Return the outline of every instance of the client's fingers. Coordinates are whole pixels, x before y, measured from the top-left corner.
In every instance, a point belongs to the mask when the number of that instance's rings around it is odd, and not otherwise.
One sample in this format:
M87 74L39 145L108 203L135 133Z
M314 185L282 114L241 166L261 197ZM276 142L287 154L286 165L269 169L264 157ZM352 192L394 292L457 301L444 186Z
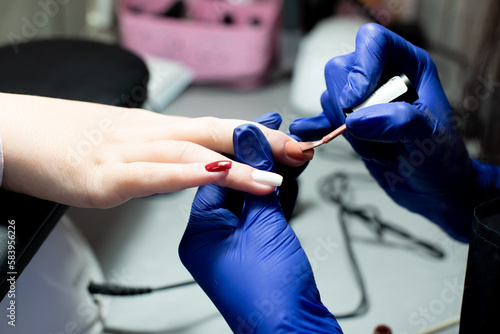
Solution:
M264 134L271 145L275 161L288 165L295 166L302 165L307 161L312 159L313 152L302 152L297 141L291 138L281 131L270 129L263 125L254 122L232 119L221 119L209 117L202 117L204 118L190 119L178 121L167 129L163 129L166 139L189 141L218 152L234 155L232 138L234 129L240 125L248 123L256 125Z
M170 192L210 183L214 183L237 190L251 193L255 195L266 195L273 191L277 184L271 185L273 180L266 179L266 175L262 175L254 167L232 161L232 167L226 172L210 172L205 169L206 165L217 161L227 161L228 159L222 155L199 145L188 142L176 141L158 141L135 146L132 148L128 147L123 156L123 161L116 170L111 171L111 175L103 176L102 180L110 179L115 180L116 192L126 198L145 196L150 194Z
M139 162L125 163L118 167L115 173L116 180L115 187L115 191L124 201L136 197L142 197L157 193L167 193L221 181L228 176L228 170L223 170L215 172L210 172L205 169L206 163L161 163Z

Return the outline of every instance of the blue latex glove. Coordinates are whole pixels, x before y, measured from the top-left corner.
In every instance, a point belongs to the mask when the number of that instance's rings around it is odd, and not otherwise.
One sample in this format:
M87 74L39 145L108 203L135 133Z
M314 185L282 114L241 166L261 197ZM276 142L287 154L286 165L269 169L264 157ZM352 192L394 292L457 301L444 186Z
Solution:
M348 130L345 137L360 156L372 175L394 201L412 211L421 214L436 223L450 235L459 241L469 241L474 207L486 199L500 195L498 191L498 167L479 163L470 159L453 117L450 105L442 89L434 63L426 52L386 29L376 24L366 24L360 28L357 35L355 52L332 59L325 67L327 90L321 97L323 113L313 118L297 120L290 127L290 132L307 140L317 139L345 122ZM391 77L402 73L406 74L415 86L420 98L412 104L402 102L376 105L359 110L345 117L341 109L355 107L367 98L379 83L383 83Z
M179 252L182 262L219 310L233 331L239 333L342 333L335 318L321 302L309 262L296 236L284 218L277 195L277 190L263 198L214 185L200 187L194 200L188 226L179 247ZM248 164L256 168L267 171L275 171L271 148L261 131L253 125L243 125L235 129L233 141L236 161Z
M277 174L284 176L282 184L279 188L278 198L280 202L286 220L289 222L292 216L298 193L298 184L297 179L307 166L309 162L307 162L301 166L295 167L289 166L279 163L275 165ZM261 124L271 129L278 130L282 122L281 114L275 113L266 113L253 120L253 121ZM301 139L293 138L299 141Z

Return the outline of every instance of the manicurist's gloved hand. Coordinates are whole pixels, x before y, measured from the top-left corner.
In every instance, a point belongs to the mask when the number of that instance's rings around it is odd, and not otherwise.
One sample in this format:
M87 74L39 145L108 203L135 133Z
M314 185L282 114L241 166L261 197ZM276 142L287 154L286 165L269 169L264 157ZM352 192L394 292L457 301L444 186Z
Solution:
M301 173L304 171L308 164L307 162L299 166L291 166L276 162L275 165L276 173L283 176L283 181L279 189L278 196L285 218L288 222L291 219L295 205L299 187L297 180ZM269 129L278 130L282 122L281 114L275 113L265 113L252 121L262 125ZM310 154L310 159L312 159L314 152L311 151L307 153ZM300 138L294 138L291 136L294 140L300 141Z
M180 257L183 263L198 283L211 299L235 333L342 333L335 318L321 302L309 262L295 234L286 221L278 200L277 191L265 196L257 196L232 190L212 184L200 187L193 203L190 219L179 248ZM261 131L254 125L247 124L237 127L234 132L233 142L236 161L250 165L260 170L270 172L275 171L271 148Z
M355 52L332 59L326 66L325 73L327 90L321 98L324 113L312 118L298 120L291 125L290 132L306 140L317 139L345 122L348 128L345 137L360 156L373 176L393 200L412 211L421 214L437 224L457 240L468 241L470 232L474 206L498 194L498 168L490 165L484 165L470 159L454 119L450 105L442 89L435 65L427 53L386 29L376 24L367 24L360 28L357 35ZM420 97L412 104L401 102L371 106L357 111L345 117L341 109L355 107L365 100L376 88L378 83L384 83L389 77L405 73L413 83Z

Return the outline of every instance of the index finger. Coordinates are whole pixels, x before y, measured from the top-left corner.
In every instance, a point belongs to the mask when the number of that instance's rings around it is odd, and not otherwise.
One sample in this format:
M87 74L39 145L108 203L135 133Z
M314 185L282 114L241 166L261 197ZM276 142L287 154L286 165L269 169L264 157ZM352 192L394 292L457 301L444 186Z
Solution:
M233 133L234 129L243 124L252 124L257 126L264 133L272 148L274 159L280 163L291 166L299 166L312 159L314 152L302 152L297 141L284 133L278 130L271 129L259 123L235 119L221 119L213 117L203 117L199 118L189 118L177 120L174 124L169 123L167 119L163 119L158 128L158 135L165 139L192 142L217 152L234 155L233 142Z

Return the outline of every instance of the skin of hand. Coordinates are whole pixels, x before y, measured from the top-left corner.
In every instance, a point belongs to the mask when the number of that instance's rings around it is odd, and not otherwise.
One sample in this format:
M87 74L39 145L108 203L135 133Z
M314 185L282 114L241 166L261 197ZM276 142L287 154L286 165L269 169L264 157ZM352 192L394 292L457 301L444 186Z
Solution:
M325 72L327 90L321 98L323 113L313 118L298 120L290 126L290 133L307 140L314 140L345 123L347 127L345 137L360 156L371 174L385 191L395 202L412 211L420 214L436 223L452 237L466 243L469 239L474 207L492 195L495 188L498 195L499 171L491 166L481 164L470 158L457 126L449 103L441 86L434 62L426 52L386 29L376 24L366 24L359 29L356 39L356 49L353 53L334 58L326 65ZM420 97L412 104L400 102L376 105L358 110L345 117L341 109L355 107L365 100L378 84L393 76L405 73L412 82Z
M4 170L2 188L71 206L105 208L116 206L132 198L181 190L190 187L213 183L258 195L270 194L276 187L256 183L252 177L252 167L234 161L229 171L209 172L204 168L208 163L229 159L222 154L233 155L232 134L235 127L249 121L211 118L189 118L163 115L140 109L128 109L90 103L14 94L0 94L0 133L2 137L4 156ZM285 165L300 166L313 156L290 157L285 149L287 144L294 147L299 144L284 133L257 124L265 134L272 146L275 159Z
M188 225L179 247L179 255L184 265L219 310L234 333L343 333L335 318L321 302L309 261L296 235L285 219L276 190L265 196L257 196L211 184L199 188L194 200ZM250 165L261 170L275 171L271 149L261 131L254 124L244 124L235 129L234 140L236 161Z

